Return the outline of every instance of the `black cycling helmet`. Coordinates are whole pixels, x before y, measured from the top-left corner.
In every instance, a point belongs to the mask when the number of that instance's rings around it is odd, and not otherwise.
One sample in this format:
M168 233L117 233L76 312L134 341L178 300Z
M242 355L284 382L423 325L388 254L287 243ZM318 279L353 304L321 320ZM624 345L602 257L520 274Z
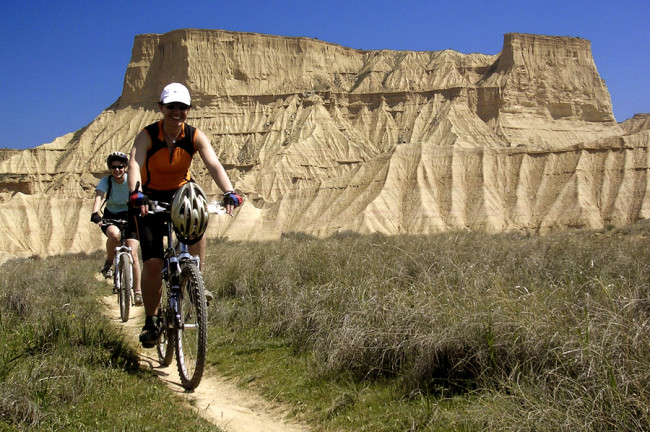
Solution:
M121 152L113 152L108 155L106 161L109 170L112 162L117 160L122 162L126 165L128 162L128 157L125 153Z

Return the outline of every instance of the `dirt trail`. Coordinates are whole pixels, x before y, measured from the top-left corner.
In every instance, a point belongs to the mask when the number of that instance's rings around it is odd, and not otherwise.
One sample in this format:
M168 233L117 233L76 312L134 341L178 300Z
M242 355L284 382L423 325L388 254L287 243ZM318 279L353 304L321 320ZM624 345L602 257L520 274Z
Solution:
M115 325L123 329L138 347L142 364L151 368L168 387L180 397L184 398L192 408L200 415L225 431L234 432L308 432L309 428L284 418L283 414L288 411L281 406L269 402L254 394L244 391L228 381L218 376L213 369L207 368L200 384L193 392L186 392L181 385L176 366L175 359L169 367L160 367L155 349L145 349L136 341L144 321L144 309L140 307L132 307L129 321L122 323L120 317L119 308L115 295L109 295L104 297L107 315Z

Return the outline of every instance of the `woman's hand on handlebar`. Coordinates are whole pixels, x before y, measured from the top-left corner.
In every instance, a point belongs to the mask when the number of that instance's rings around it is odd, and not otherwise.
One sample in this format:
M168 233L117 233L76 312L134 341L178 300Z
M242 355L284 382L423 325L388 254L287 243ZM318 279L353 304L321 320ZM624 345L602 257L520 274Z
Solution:
M148 197L138 190L139 186L139 181L136 185L136 189L130 193L129 198L129 202L131 206L137 209L139 208L141 216L145 216L148 214L149 206L149 201Z
M148 204L143 204L135 208L139 208L140 211L139 214L142 217L147 216L145 215L149 214L149 204L147 203Z
M226 209L226 213L231 216L233 216L233 210L238 207L243 203L243 198L234 191L229 191L223 194L223 204Z

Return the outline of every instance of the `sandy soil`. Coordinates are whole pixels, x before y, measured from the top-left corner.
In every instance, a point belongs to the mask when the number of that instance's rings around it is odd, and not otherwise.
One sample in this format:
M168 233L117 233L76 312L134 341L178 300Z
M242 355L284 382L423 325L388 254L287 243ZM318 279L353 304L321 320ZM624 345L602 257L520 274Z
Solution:
M287 410L276 404L269 402L254 394L244 391L220 376L212 368L207 368L200 384L193 392L186 392L181 385L176 366L175 359L169 367L160 367L155 349L144 349L138 342L137 338L144 321L144 309L140 307L131 307L130 320L125 323L121 322L116 295L107 295L103 298L107 307L106 312L110 319L133 339L134 344L138 344L141 360L141 364L152 369L169 388L174 393L187 401L189 406L200 415L224 430L230 432L306 432L310 429L283 417Z

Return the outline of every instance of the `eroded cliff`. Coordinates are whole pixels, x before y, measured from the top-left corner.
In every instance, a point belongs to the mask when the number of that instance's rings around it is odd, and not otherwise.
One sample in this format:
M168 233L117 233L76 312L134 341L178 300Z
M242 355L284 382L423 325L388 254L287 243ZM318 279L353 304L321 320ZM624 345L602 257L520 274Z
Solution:
M185 83L193 95L193 106L188 122L206 132L239 190L248 200L237 219L225 221L213 218L210 234L242 239L270 239L290 230L322 235L345 231L419 234L454 229L545 231L553 229L623 225L648 216L647 146L650 133L640 120L619 126L613 116L609 93L595 66L589 42L585 39L508 33L498 55L464 54L450 50L430 52L356 50L317 40L215 30L184 29L161 35L137 35L120 98L85 128L37 148L10 155L0 162L2 229L19 240L0 245L1 250L13 255L83 250L101 247L102 238L88 220L95 183L105 173L104 156L114 150L128 151L138 130L159 118L156 103L162 87L173 80ZM199 162L193 165L194 173L210 195L219 192ZM21 217L20 225L9 221L36 210L37 220ZM58 209L69 202L79 204L63 216ZM52 230L65 217L65 229Z

